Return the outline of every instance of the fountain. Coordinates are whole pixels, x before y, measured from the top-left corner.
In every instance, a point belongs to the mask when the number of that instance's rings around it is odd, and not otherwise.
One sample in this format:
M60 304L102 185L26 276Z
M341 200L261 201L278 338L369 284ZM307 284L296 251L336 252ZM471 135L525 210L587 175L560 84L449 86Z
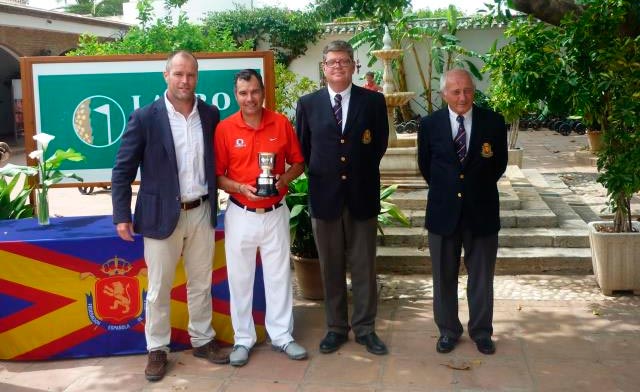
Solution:
M396 91L392 73L391 64L392 59L397 58L402 54L402 50L398 49L392 49L391 44L391 38L389 33L388 26L385 26L385 33L383 39L383 49L370 52L383 62L383 83L382 87L386 102L389 125L389 142L387 151L380 164L380 170L382 179L393 180L397 177L418 176L420 175L417 165L417 156L416 139L415 135L399 138L393 118L394 109L405 104L416 95L414 92L400 92Z

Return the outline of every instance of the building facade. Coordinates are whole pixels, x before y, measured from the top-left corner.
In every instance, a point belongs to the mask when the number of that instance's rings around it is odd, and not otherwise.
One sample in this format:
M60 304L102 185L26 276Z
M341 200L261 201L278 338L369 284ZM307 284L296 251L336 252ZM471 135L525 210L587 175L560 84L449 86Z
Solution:
M6 138L12 135L17 138L21 131L21 95L20 84L15 81L20 79L19 58L25 56L38 56L63 55L76 47L81 34L91 34L105 39L114 38L125 34L132 24L109 20L85 17L58 12L38 9L24 5L25 1L18 0L10 3L0 2L0 79L2 83L0 87L0 138Z

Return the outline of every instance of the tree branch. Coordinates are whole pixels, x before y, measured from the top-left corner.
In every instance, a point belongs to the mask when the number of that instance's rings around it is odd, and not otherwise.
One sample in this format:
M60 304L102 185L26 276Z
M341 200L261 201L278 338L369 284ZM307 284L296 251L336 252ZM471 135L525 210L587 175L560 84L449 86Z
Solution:
M531 15L549 24L558 26L565 15L570 12L574 12L577 16L583 12L583 6L576 4L575 0L511 0L511 6L515 9L526 14ZM632 3L630 11L625 22L620 28L620 35L633 37L640 34L640 5Z
M556 26L560 24L560 22L566 13L573 12L578 16L582 11L582 7L576 4L574 0L512 0L513 9L514 8L519 11L533 16L545 22Z

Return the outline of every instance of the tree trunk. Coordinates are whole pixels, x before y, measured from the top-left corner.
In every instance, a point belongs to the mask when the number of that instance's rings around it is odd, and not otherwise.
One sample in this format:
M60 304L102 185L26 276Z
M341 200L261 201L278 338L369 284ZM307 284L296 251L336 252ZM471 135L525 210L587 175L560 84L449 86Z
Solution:
M402 92L406 92L408 87L407 86L405 69L403 59L402 57L397 59L398 63L397 73L398 75L398 82L397 91ZM401 115L402 119L399 119L399 122L404 122L413 119L413 113L410 107L409 103L408 103L400 107Z
M519 128L519 117L516 117L511 123L511 127L509 135L509 140L508 145L509 149L515 149L518 136Z
M424 74L415 45L411 44L411 48L414 58L416 62L418 73L420 77L423 88L425 92L425 102L426 106L428 106L430 102L429 103L430 100L426 94L430 94L431 93L431 89L430 88L427 84Z
M630 203L632 199L621 193L615 196L617 209L614 215L614 231L618 233L623 232L632 232L631 207Z
M431 55L432 51L431 52L432 46L432 40L427 46L427 51L426 49L428 63L427 68L427 72L428 88L426 92L426 97L428 101L428 107L427 109L429 115L433 112L433 90L432 86L433 76L433 60Z

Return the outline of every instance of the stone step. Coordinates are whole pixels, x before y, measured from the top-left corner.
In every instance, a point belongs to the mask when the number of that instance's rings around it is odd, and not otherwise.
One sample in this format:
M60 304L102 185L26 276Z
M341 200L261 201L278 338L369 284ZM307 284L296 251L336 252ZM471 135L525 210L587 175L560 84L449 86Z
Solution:
M511 248L547 247L566 248L584 248L589 247L588 231L585 225L583 229L575 228L508 228L502 229L499 233L499 246ZM428 233L425 229L417 227L384 227L384 236L378 233L378 246L401 247L414 247L419 248L428 246Z
M590 248L560 248L544 247L506 248L498 248L496 274L538 274L542 273L559 274L592 274L591 252ZM431 274L431 266L428 248L404 247L378 247L377 254L377 272L382 273L396 273L409 274L414 273Z
M428 189L419 189L407 187L406 189L398 189L394 194L390 196L388 200L392 202L404 210L413 210L424 209L426 205L428 194ZM516 210L521 209L521 204L518 196L508 183L505 183L499 187L500 199L500 206L502 210Z
M539 209L537 210L503 210L500 212L501 218L501 224L502 228L553 228L559 225L557 216L551 211L547 209ZM421 210L403 210L410 222L411 227L424 227L425 219L425 205L423 205ZM398 227L402 225L394 222L388 227Z
M426 189L426 185L425 181L422 177L412 176L402 176L399 175L395 176L387 176L381 177L381 182L383 186L387 186L395 184L398 185L398 191L409 190L420 190L424 191Z

